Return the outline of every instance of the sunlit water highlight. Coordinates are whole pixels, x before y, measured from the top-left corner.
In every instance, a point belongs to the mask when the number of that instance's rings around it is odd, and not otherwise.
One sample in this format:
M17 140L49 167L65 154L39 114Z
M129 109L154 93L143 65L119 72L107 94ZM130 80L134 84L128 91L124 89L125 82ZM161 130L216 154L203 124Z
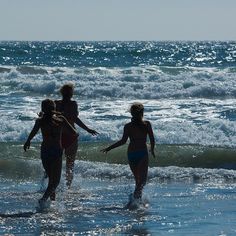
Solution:
M236 169L235 155L236 141L236 108L236 42L228 42L6 42L0 42L0 189L0 235L7 235L181 235L236 235L235 221ZM56 202L43 212L36 211L37 203L42 194L41 180L43 175L41 163L39 159L39 144L41 136L37 136L29 152L23 153L22 146L40 110L40 101L47 97L58 100L61 85L70 81L75 84L74 99L78 101L81 119L89 126L97 130L101 134L94 138L79 128L80 143L72 189L67 192L64 181L64 173L58 191ZM137 99L145 105L145 118L151 121L157 143L157 159L150 159L149 180L144 192L144 201L149 205L131 211L125 208L134 186L133 177L127 165L126 145L104 157L98 150L121 137L123 124L130 121L129 106Z

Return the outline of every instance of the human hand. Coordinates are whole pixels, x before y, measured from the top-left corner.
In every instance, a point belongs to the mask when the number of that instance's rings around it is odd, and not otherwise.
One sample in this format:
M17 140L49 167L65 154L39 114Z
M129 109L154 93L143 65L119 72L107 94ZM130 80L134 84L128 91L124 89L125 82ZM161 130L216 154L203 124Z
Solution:
M100 151L106 154L107 154L108 150L109 151L111 150L108 148L103 148L105 149L101 149Z
M150 150L151 153L154 159L156 157L155 154L154 150Z
M88 129L88 133L89 133L94 136L98 135L99 133L97 131L90 129Z
M24 152L25 151L30 148L30 141L26 141L23 147L24 148Z

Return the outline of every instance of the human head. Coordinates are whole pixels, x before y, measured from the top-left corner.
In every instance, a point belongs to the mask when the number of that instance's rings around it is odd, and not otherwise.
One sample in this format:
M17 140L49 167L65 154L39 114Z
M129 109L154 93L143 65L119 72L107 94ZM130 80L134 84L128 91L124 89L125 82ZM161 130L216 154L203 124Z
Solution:
M55 110L56 106L53 100L49 99L46 99L42 101L41 105L41 109L43 113L43 114L48 115L52 115Z
M130 108L130 111L133 118L141 118L142 120L144 109L144 107L142 103L136 102L132 104Z
M62 95L63 99L71 99L73 95L74 89L74 85L70 83L66 84L65 84L61 87L60 92Z

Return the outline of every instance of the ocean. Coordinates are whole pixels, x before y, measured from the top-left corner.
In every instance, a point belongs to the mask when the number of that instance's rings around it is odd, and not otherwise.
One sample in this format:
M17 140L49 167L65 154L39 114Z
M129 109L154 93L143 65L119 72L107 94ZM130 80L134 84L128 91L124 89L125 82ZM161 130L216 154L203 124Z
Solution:
M220 41L178 42L171 41L155 42L136 41L132 42L32 42L0 41L0 177L0 235L208 235L236 235L235 215L236 184L236 42L232 41L224 42ZM30 150L25 153L22 146L28 135L40 110L40 102L45 98L60 99L59 87L68 82L75 84L74 98L79 106L79 116L85 124L99 132L98 136L94 137L77 127L80 134L79 148L75 165L75 178L70 190L66 190L64 164L61 182L58 189L57 200L44 212L37 212L37 202L46 186L39 154L41 135L36 136ZM156 159L150 158L148 181L145 187L143 200L145 205L132 210L126 208L130 193L134 190L134 180L127 164L126 152L127 144L106 154L100 153L101 149L121 138L124 124L130 121L129 106L136 101L143 102L145 109L143 117L152 123L156 142Z

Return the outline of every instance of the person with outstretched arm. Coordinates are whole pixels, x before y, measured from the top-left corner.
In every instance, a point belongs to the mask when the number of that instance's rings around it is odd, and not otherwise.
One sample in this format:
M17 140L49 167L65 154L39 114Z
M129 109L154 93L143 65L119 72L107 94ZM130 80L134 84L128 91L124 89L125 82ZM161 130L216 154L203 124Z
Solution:
M153 157L155 157L154 149L155 145L155 141L153 132L152 127L150 122L146 120L143 120L144 110L144 106L140 103L135 103L131 106L130 110L132 117L131 122L125 124L122 138L117 142L108 147L101 150L102 152L106 153L113 149L125 144L128 138L130 141L127 152L129 165L135 179L135 189L133 195L135 199L142 199L142 190L146 183L147 178L149 158L148 159L147 137L148 135L150 142L151 147L150 151Z
M73 94L74 92L74 88L73 84L68 83L68 84L63 85L60 90L62 97L61 101L60 99L55 101L56 105L56 109L57 111L62 113L64 117L68 120L71 125L75 128L75 124L76 124L80 127L85 130L93 136L99 134L96 131L87 127L78 116L78 106L76 102L77 101L72 100ZM74 170L74 164L78 148L78 136L75 135L70 132L69 133L67 129L64 129L62 133L62 145L66 159L66 184L68 188L70 188L72 183Z
M46 190L42 197L39 201L40 206L44 206L44 204L50 196L50 200L55 200L55 191L60 182L62 167L62 154L63 150L61 144L61 138L62 130L66 130L73 135L76 136L78 135L76 130L71 125L64 116L56 112L56 106L53 100L46 99L41 102L41 109L40 116L35 122L34 126L27 139L23 147L25 151L30 148L31 141L41 128L42 137L41 150L41 158L44 169L48 178L48 185Z

